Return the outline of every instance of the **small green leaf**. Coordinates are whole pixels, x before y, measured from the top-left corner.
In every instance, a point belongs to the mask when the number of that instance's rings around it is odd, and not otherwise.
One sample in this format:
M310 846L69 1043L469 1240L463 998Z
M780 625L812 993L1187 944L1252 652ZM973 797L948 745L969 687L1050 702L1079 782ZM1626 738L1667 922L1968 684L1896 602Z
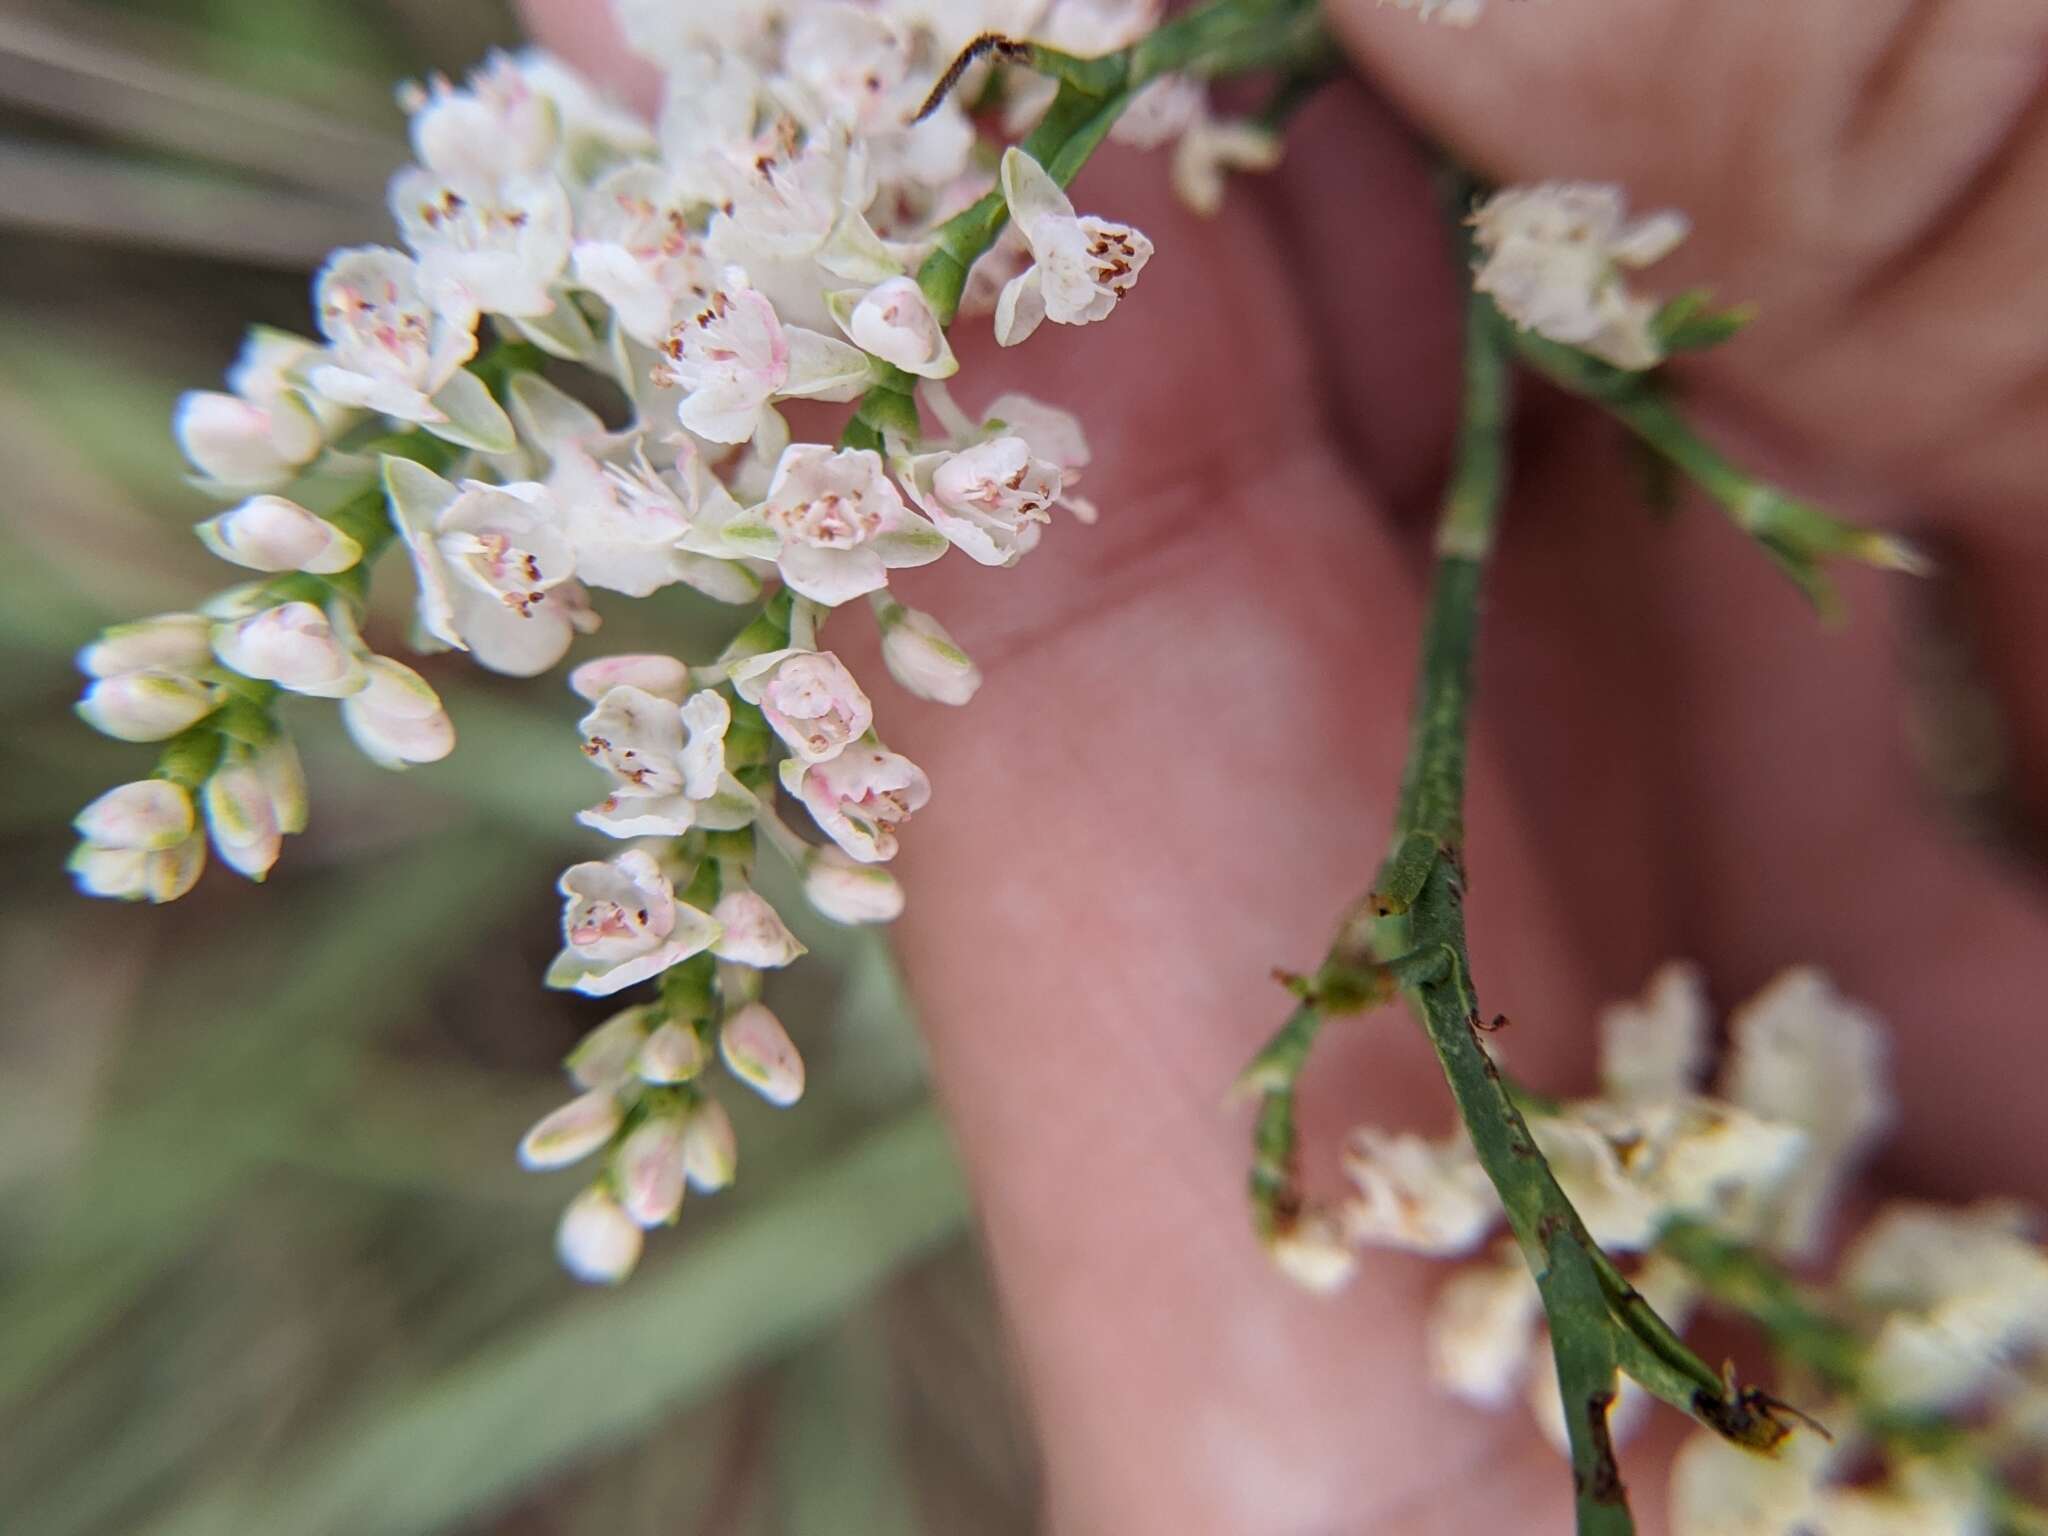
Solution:
M1692 289L1673 298L1661 308L1652 323L1653 333L1666 353L1706 350L1724 343L1740 332L1755 316L1755 306L1746 304L1724 309L1714 309L1710 289Z

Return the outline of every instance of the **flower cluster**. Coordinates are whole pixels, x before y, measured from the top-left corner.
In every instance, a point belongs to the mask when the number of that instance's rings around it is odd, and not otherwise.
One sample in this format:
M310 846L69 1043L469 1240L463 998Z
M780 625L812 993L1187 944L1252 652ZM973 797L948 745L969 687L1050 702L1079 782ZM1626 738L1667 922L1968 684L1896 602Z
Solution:
M1586 183L1545 183L1506 189L1487 198L1469 219L1480 260L1474 284L1515 324L1628 370L1648 369L1664 359L1665 347L1654 326L1659 306L1627 290L1623 269L1640 269L1661 260L1681 243L1690 229L1684 216L1670 210L1630 221L1619 187Z
M1602 1015L1602 1095L1529 1115L1530 1130L1593 1239L1611 1254L1635 1256L1631 1284L1675 1328L1717 1298L1717 1280L1697 1248L1670 1241L1684 1227L1756 1265L1809 1266L1822 1250L1845 1183L1892 1117L1880 1025L1812 970L1788 971L1732 1016L1713 1096L1699 1092L1710 1062L1711 1019L1697 972L1677 964L1658 973L1642 998ZM1686 1536L1838 1529L1959 1530L1983 1529L1990 1467L2047 1449L2039 1352L2048 1344L2048 1261L2023 1210L1994 1202L1958 1210L1900 1203L1879 1211L1838 1262L1836 1291L1809 1326L1840 1331L1830 1380L1795 1379L1800 1399L1844 1432L1832 1448L1818 1436L1796 1436L1780 1459L1756 1457L1702 1432L1676 1470L1674 1530ZM1360 1246L1388 1246L1448 1257L1476 1251L1497 1227L1501 1209L1463 1136L1437 1141L1364 1129L1353 1133L1344 1165L1353 1193L1274 1238L1275 1256L1302 1282L1329 1289L1349 1277ZM1502 1407L1521 1389L1542 1428L1562 1448L1566 1435L1538 1290L1520 1249L1503 1239L1483 1262L1459 1270L1440 1292L1428 1327L1432 1372L1442 1387L1481 1406ZM1844 1487L1839 1478L1882 1438L1876 1426L1936 1415L1983 1424L1965 1444L1928 1451L1885 1444L1886 1478ZM1613 1414L1620 1433L1647 1407L1647 1394L1624 1379Z
M1081 56L1127 47L1158 23L1157 0L1018 0L942 7L925 0L729 0L709 6L619 0L625 35L664 75L658 112L642 118L541 52L494 56L462 83L439 77L401 92L415 158L388 188L399 243L338 250L313 283L318 339L254 331L227 384L182 400L175 431L202 484L233 505L197 530L211 551L257 575L203 607L112 629L80 658L92 682L79 713L109 735L163 745L155 776L108 793L80 814L76 877L93 894L168 901L193 886L211 843L225 864L260 879L308 815L297 756L278 707L289 694L336 699L355 741L386 768L433 761L453 749L453 726L428 682L360 639L371 567L394 547L411 563L417 643L517 677L547 673L600 624L599 603L680 586L738 610L732 644L710 659L615 655L576 668L582 750L606 781L581 823L628 846L562 874L564 947L548 983L596 996L651 982L660 995L599 1029L569 1060L581 1096L527 1138L525 1161L550 1168L608 1148L604 1174L564 1218L561 1251L578 1275L614 1280L632 1266L640 1228L673 1220L685 1183L714 1189L731 1177L731 1129L697 1079L714 1058L777 1104L798 1097L802 1060L759 996L761 976L802 949L749 879L761 843L796 863L812 906L841 923L887 922L904 902L885 865L932 790L924 771L878 736L873 700L819 631L849 603L873 614L887 671L914 697L964 705L981 675L940 622L891 594L893 575L959 551L976 564L1007 568L1035 548L1059 508L1092 522L1095 509L1075 494L1090 451L1071 415L1012 393L969 411L950 394L955 310L993 314L997 341L1106 319L1140 279L1154 248L1141 231L1076 209L1055 174L1022 146L1059 89L1006 53L947 75L958 49L993 26ZM1226 170L1271 165L1272 136L1216 117L1194 80L1165 75L1132 92L1129 140L1176 147L1177 180L1212 209ZM837 441L800 441L783 409L788 401L854 404ZM784 823L777 797L806 813L816 841Z

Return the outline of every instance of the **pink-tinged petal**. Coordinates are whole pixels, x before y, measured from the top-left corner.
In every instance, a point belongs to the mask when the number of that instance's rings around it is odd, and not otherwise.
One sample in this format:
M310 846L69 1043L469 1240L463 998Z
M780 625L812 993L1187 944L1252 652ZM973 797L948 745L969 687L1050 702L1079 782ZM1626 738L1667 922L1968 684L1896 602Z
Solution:
M900 916L906 902L902 886L888 870L875 865L856 862L832 846L813 849L804 863L804 888L807 899L822 916L845 925L865 925L891 922Z
M519 1161L530 1170L547 1170L568 1166L598 1151L612 1139L622 1123L622 1106L610 1086L596 1086L546 1115L528 1131L519 1146Z
M693 1188L703 1192L714 1192L729 1186L737 1173L737 1139L730 1117L721 1104L707 1097L690 1113L684 1134L683 1153L686 1177Z
M271 413L237 396L216 392L190 392L181 397L174 418L174 433L188 461L205 476L226 486L255 489L282 484L292 476L299 462L281 453L272 436Z
M662 1114L649 1117L627 1135L614 1157L613 1170L622 1209L643 1229L672 1224L679 1216L685 1194L684 1121L680 1114Z
M629 685L644 692L680 705L689 691L689 669L681 660L663 654L639 653L600 658L581 664L570 672L568 682L571 690L592 703L598 703L614 686Z
M719 959L758 969L783 967L806 952L804 947L789 930L770 903L754 891L742 890L726 893L713 908L712 916L724 929L712 951Z
M784 579L794 592L832 608L887 586L887 569L881 556L872 549L828 549L794 545L786 548L778 563Z

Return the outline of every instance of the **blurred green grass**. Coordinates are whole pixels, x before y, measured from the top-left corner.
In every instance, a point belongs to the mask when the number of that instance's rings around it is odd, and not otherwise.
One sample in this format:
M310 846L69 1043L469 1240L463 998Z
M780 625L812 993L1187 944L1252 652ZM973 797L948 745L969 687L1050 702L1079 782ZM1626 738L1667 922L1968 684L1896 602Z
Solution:
M552 877L582 846L567 813L594 790L575 754L531 750L574 718L555 682L513 687L447 661L424 663L463 736L455 759L394 779L363 762L318 704L295 713L315 793L315 823L260 892L217 870L176 907L142 911L78 899L61 873L68 817L98 790L142 771L147 752L98 739L71 718L73 652L105 621L186 603L227 578L188 534L208 506L184 484L167 419L180 389L213 385L251 320L306 330L306 276L329 244L389 236L379 188L404 147L391 81L468 64L517 33L492 0L17 0L0 19L0 617L0 978L0 1531L36 1536L486 1532L1007 1532L1034 1526L1034 1474L959 1175L925 1093L919 1049L886 950L871 936L806 925L814 957L771 992L813 1061L811 1096L792 1113L727 1096L741 1132L743 1178L731 1193L694 1201L623 1292L582 1292L554 1268L551 1223L576 1180L519 1174L509 1152L524 1125L560 1097L559 1054L607 1009L538 989L556 918ZM604 647L689 646L690 605L655 600L609 616ZM372 641L400 650L397 604L385 601Z

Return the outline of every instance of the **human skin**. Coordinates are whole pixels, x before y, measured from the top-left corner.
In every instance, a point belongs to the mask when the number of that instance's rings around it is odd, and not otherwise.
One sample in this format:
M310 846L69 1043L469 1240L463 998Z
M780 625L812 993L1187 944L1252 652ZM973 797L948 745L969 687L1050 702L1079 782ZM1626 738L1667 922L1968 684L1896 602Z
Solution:
M2040 809L2048 750L2048 529L2038 489L2048 477L2048 9L2027 0L1804 0L1797 5L1498 0L1476 30L1450 32L1364 0L1332 8L1372 92L1345 86L1303 114L1278 177L1235 185L1224 217L1206 227L1171 205L1161 165L1110 151L1076 183L1079 205L1138 224L1160 250L1132 298L1101 328L1045 331L1016 353L960 342L966 404L1018 387L1078 411L1094 440L1099 527L1059 526L1015 572L948 562L898 580L905 600L940 613L989 678L965 712L888 699L891 742L929 767L937 795L905 837L902 952L979 1210L1045 1458L1051 1527L1076 1534L1565 1531L1569 1474L1518 1413L1494 1418L1444 1401L1426 1382L1422 1319L1442 1266L1371 1253L1346 1295L1317 1301L1282 1283L1252 1242L1242 1196L1249 1127L1224 1088L1287 1007L1269 969L1310 964L1383 850L1401 760L1430 510L1453 416L1456 283L1412 133L1419 128L1493 178L1617 180L1637 207L1687 210L1697 235L1648 281L1668 291L1695 280L1761 307L1750 334L1681 374L1701 422L1742 457L1864 520L1938 533L1966 563L1991 678L2010 710L2021 797ZM1879 1170L1886 1188L1947 1198L2045 1193L2041 1072L2032 1049L2048 959L2042 885L1956 833L1913 766L1901 727L1902 577L1848 574L1849 622L1823 629L1755 549L1697 501L1669 524L1645 516L1613 428L1587 409L1530 387L1484 634L1467 848L1474 973L1485 1007L1514 1021L1494 1042L1525 1078L1564 1092L1590 1084L1593 1013L1671 955L1701 961L1725 1005L1792 963L1814 962L1892 1021L1900 1123ZM1311 1066L1306 1138L1311 1182L1328 1183L1337 1136L1357 1120L1440 1131L1451 1112L1433 1061L1406 1015L1392 1009L1336 1029ZM532 3L536 35L583 66L634 81L588 0ZM1623 1454L1645 1530L1660 1529L1661 1454L1686 1425L1663 1411Z

